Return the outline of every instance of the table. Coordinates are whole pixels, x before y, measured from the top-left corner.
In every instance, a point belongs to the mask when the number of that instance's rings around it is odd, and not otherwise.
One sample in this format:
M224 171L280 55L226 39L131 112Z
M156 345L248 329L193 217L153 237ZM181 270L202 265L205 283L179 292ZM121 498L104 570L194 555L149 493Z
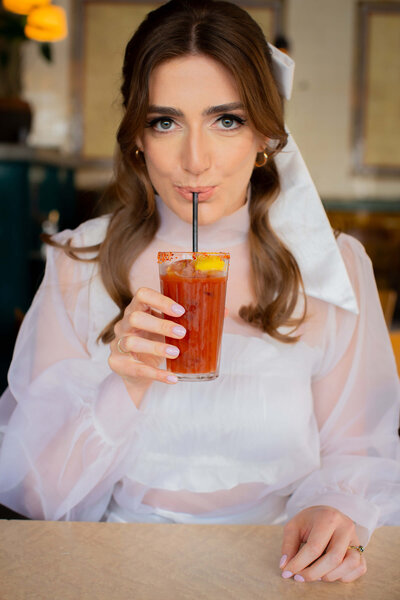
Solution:
M289 598L315 600L331 599L394 600L400 599L400 527L382 527L375 531L366 552L368 571L365 576L353 583L297 583L292 579L283 581L278 567L282 530L280 526L140 524L15 521L1 520L0 525L0 600L187 600L266 600Z

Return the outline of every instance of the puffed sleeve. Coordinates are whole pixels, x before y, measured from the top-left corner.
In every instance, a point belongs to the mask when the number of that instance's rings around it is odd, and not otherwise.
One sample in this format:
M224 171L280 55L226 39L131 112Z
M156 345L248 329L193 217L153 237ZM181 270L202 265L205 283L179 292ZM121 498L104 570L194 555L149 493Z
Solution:
M0 400L0 502L18 512L35 519L61 520L100 520L104 514L116 484L124 475L127 461L139 443L142 415L130 398L121 378L110 370L107 362L108 348L89 341L93 334L93 316L89 311L92 283L97 279L97 264L72 260L61 250L48 247L44 278L20 329L9 373L9 386ZM65 242L71 232L62 232L57 240ZM79 244L83 240L76 235L72 243Z
M388 333L382 313L371 264L362 245L352 237L341 234L338 241L359 304L359 316L330 305L325 327L326 339L323 356L313 381L314 409L320 433L320 468L309 475L302 481L288 501L287 510L289 518L309 506L328 505L341 511L356 522L360 543L366 544L375 528L385 524L400 524L400 443L398 435L400 396L399 380Z

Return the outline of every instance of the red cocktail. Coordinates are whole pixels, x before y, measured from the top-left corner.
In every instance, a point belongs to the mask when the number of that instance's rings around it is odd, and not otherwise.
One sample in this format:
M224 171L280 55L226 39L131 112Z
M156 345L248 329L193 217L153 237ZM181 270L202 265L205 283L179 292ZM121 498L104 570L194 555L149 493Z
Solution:
M166 342L177 346L181 352L176 359L167 359L167 368L178 376L181 381L203 381L218 378L220 350L224 318L227 276L228 276L229 254L210 252L159 252L158 256L161 293L171 298L184 307L186 311L182 317L167 317L187 328L186 336L180 340L166 338Z

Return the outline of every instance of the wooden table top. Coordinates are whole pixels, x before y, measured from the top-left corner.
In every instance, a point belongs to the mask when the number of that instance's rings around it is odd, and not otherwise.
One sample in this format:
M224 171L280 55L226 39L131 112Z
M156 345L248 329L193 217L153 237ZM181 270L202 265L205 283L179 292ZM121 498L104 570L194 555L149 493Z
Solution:
M382 527L375 531L366 550L368 573L354 583L300 583L282 578L278 567L283 527L278 526L141 524L12 521L2 520L0 524L0 600L184 600L251 600L266 599L327 600L335 598L357 600L400 600L400 527Z

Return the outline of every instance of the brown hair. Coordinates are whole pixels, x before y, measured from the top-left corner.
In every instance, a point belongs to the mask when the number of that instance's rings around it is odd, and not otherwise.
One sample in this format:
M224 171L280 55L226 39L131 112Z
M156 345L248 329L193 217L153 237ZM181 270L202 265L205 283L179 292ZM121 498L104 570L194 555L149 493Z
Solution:
M251 177L250 224L249 236L252 276L256 298L255 306L242 306L239 313L243 319L283 342L292 342L299 339L291 335L304 319L306 309L300 319L292 317L298 298L299 288L304 290L299 268L293 256L271 229L268 215L270 207L280 191L279 176L273 157L285 146L287 139L283 118L282 103L272 72L270 51L260 28L246 11L228 2L208 0L172 0L148 14L127 45L123 66L123 79L121 90L125 112L117 133L118 149L115 162L115 180L106 193L114 199L115 206L104 241L100 245L82 249L72 249L70 245L64 247L71 257L78 258L80 251L97 251L102 279L109 294L120 309L120 313L98 336L106 344L114 338L113 328L132 297L128 277L131 265L153 238L159 226L154 193L142 156L137 151L136 141L141 135L146 122L148 106L148 82L153 69L162 62L185 55L200 54L207 55L222 64L234 77L243 103L256 130L272 141L267 151L269 158L264 166L255 168ZM294 327L290 334L283 334L277 329L284 325Z

